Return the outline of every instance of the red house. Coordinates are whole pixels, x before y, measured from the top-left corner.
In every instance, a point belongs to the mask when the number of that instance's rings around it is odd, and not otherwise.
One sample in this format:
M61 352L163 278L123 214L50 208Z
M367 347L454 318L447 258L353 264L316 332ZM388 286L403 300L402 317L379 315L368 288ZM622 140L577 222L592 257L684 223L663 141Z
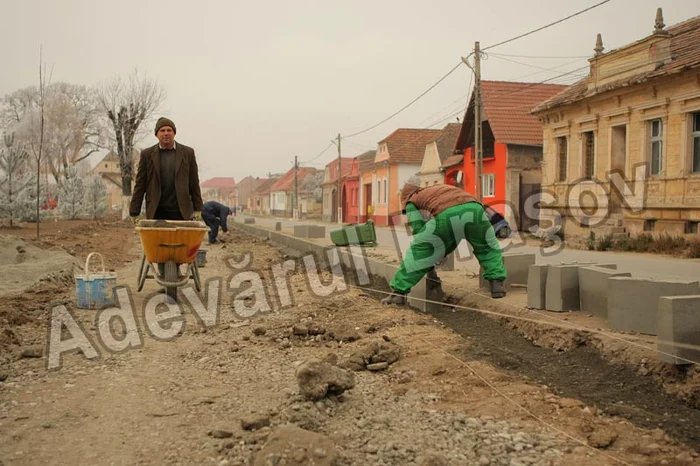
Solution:
M364 153L352 159L352 163L349 175L344 178L342 188L343 223L364 223L366 220L366 215L361 215L360 202L361 171L369 165L373 164L376 153L375 149Z
M543 139L543 130L540 121L529 112L540 103L559 93L568 86L561 85L496 81L481 81L482 98L483 170L481 177L481 193L483 202L492 206L507 218L513 229L524 230L537 221L521 214L525 200L533 194L539 193L541 185L541 170ZM445 174L445 183L462 186L465 191L476 194L476 176L474 156L474 94L472 94L455 148L455 155L449 157L441 167Z

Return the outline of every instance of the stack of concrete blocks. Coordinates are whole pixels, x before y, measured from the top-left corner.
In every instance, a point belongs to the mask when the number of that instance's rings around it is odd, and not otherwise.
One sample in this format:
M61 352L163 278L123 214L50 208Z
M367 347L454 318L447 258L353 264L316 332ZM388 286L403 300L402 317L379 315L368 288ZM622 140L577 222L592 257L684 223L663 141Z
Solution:
M608 307L609 279L613 277L631 277L630 272L620 272L612 268L606 268L598 266L592 266L579 268L578 274L580 295L580 310L604 319L608 319Z
M255 218L251 217L245 217L244 220L244 224L255 224Z
M550 265L547 272L547 276L545 296L545 309L554 312L561 312L576 311L580 310L580 297L579 268L586 267L596 264L590 263L572 263L570 264L564 264ZM597 267L603 268L616 269L616 264L598 264Z
M528 301L527 299L527 307L532 309L543 310L546 308L546 287L549 265L543 264L534 264L529 266L527 288Z
M528 281L530 267L536 263L536 255L533 253L519 253L503 255L503 260L507 273L507 278L504 283L506 290L512 289L513 285L527 285ZM479 276L479 287L489 289L489 282L483 278L483 268L480 267Z
M294 225L294 236L302 238L325 238L325 227L320 225Z
M608 298L608 321L612 329L626 331L631 331L651 335L657 335L657 329L660 301L662 297L692 296L700 294L700 285L697 281L679 280L662 280L642 278L622 277L614 277L609 279ZM700 310L698 310L696 319L700 324ZM699 326L696 322L695 329Z
M700 295L690 295L686 296L660 297L657 325L657 345L658 357L662 361L677 365L684 365L693 362L700 362Z

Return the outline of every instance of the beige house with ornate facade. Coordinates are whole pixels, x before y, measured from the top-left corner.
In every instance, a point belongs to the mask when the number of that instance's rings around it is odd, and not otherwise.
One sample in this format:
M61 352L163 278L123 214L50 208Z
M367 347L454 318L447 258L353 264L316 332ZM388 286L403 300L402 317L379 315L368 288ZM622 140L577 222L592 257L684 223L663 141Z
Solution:
M667 28L663 23L662 13L659 8L652 34L630 45L605 53L599 34L588 76L532 110L544 125L543 190L552 198L543 200L547 207L540 211L540 226L547 229L558 215L564 221L564 235L588 235L590 231L607 232L623 227L632 234L666 232L672 235L697 234L700 220L700 16Z

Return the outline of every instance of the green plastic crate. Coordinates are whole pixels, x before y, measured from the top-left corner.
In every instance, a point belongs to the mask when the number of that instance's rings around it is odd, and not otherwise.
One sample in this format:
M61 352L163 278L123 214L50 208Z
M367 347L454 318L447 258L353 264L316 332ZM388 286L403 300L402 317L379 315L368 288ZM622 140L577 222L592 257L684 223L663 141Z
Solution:
M346 226L338 230L330 231L330 240L337 246L347 246L351 244L368 245L376 245L376 233L374 224L371 220L364 224ZM354 230L357 237L357 241L351 243L348 237L348 230Z

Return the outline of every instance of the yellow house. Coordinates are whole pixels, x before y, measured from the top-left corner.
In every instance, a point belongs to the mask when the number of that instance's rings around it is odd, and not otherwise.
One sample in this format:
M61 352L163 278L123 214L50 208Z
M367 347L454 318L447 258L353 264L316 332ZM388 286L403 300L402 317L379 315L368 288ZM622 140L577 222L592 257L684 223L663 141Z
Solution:
M91 173L101 177L107 192L107 204L110 209L117 209L121 207L122 201L122 179L119 164L119 159L117 155L114 151L110 151L105 157L92 168ZM136 174L134 171L134 180ZM134 154L138 154L136 150Z
M652 34L627 46L605 53L599 33L588 76L531 110L543 122L544 142L542 206L548 206L539 211L540 227L546 228L561 220L565 236L588 235L591 230L601 233L622 232L624 226L632 235L644 232L666 232L673 235L697 234L700 220L700 15L666 29L659 8Z
M441 169L442 165L454 154L456 144L462 125L458 123L450 123L442 129L441 133L426 145L422 162L418 176L421 187L425 187L440 184L444 184L444 173Z

